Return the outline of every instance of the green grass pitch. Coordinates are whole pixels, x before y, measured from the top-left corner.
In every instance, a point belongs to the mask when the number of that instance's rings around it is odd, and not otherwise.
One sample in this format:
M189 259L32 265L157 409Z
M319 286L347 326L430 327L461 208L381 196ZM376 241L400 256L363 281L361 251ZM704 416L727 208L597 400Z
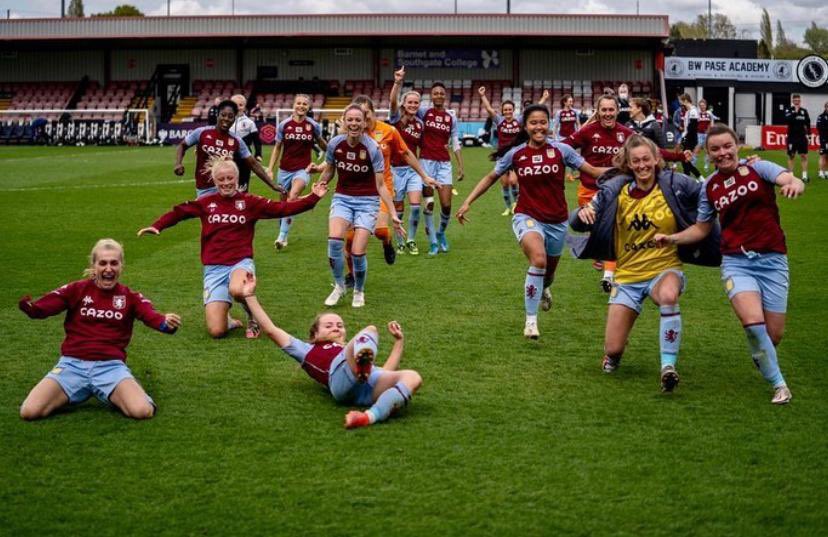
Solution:
M553 289L554 309L540 316L541 341L524 340L522 286L527 263L516 244L496 186L472 208L470 225L449 227L451 253L435 258L402 256L393 268L384 264L378 241L370 243L366 308L339 307L351 334L366 324L400 320L407 336L403 365L421 371L425 384L401 416L369 429L345 432L341 423L346 412L269 340L247 341L240 332L216 342L204 330L198 221L184 222L156 237L135 238L136 231L193 194L192 152L188 153L186 182L172 175L173 148L13 148L0 148L0 246L3 280L0 292L0 535L545 535L824 535L828 526L828 402L826 292L828 183L816 178L816 157L811 154L811 183L802 200L779 202L788 239L792 279L787 332L779 351L781 366L795 396L790 406L770 405L771 391L752 364L741 329L726 300L716 269L687 267L688 289L681 301L685 332L678 367L682 381L674 395L660 394L658 380L657 309L650 303L635 326L621 369L610 377L599 370L607 300L589 263L563 257ZM127 363L161 409L155 420L133 422L93 401L38 423L19 420L18 404L57 360L63 318L32 322L17 310L17 299L26 293L38 296L80 276L93 242L108 235L124 242L127 253L123 282L149 296L160 310L181 313L185 327L171 338L137 324ZM313 213L297 218L287 251L275 253L276 222L260 222L255 246L260 300L279 325L302 337L331 287L325 241L329 195ZM482 149L466 150L467 179L459 185L454 209L490 166ZM384 330L380 354L391 348ZM782 153L767 153L767 157L782 163ZM254 177L254 193L266 192Z

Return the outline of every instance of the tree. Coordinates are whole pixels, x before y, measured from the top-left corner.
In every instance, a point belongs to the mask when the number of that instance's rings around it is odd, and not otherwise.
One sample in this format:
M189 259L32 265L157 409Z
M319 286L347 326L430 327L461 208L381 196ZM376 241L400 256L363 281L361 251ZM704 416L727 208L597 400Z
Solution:
M777 20L777 27L776 34L777 32L776 43L776 49L783 49L794 44L786 38L786 34L782 25L781 20Z
M136 6L126 4L116 6L112 11L95 14L91 15L94 17L143 17L144 13L140 11Z
M776 37L776 45L774 49L773 57L779 59L797 59L808 54L808 50L798 46L797 44L787 38L786 34L780 20L777 20Z
M71 0L66 14L69 17L84 17L84 11L83 0Z
M816 23L812 21L811 25L805 32L804 37L804 41L810 48L814 52L821 55L825 55L828 54L828 28L822 28L816 25Z
M708 25L708 17L706 14L699 15L694 22L690 23L680 21L671 25L670 34L671 38L692 39L736 39L736 28L725 14L714 14L712 20L712 27Z
M772 23L767 9L763 8L760 26L759 57L770 58L773 56L774 47Z

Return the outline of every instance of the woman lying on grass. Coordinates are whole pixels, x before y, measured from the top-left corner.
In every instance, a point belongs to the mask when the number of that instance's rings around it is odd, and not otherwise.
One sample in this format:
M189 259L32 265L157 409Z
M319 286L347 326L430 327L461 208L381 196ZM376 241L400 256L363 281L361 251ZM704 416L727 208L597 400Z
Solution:
M340 316L333 313L325 313L318 315L310 329L309 342L301 341L275 325L259 303L255 295L256 280L252 273L248 273L243 284L243 294L250 311L262 330L286 353L299 362L309 376L327 388L337 402L348 405L371 406L365 411L350 411L345 418L345 427L349 429L371 425L385 420L396 410L407 405L413 395L422 384L421 376L414 370L397 370L403 353L404 337L400 325L395 321L388 322L388 330L395 340L392 350L383 367L373 365L378 346L378 332L376 326L370 325L363 329L352 339L346 343L346 329Z

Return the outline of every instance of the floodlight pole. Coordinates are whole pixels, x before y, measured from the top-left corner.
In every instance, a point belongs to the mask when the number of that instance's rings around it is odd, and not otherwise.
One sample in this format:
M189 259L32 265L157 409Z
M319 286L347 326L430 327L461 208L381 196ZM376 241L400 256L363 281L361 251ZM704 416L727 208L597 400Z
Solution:
M708 39L712 39L712 0L708 0Z
M169 17L171 13L170 8L170 6L171 0L167 0L167 16Z
M61 18L65 18L65 0L61 0Z
M506 13L509 14L511 13L511 0L507 0L507 5L506 9L507 9Z

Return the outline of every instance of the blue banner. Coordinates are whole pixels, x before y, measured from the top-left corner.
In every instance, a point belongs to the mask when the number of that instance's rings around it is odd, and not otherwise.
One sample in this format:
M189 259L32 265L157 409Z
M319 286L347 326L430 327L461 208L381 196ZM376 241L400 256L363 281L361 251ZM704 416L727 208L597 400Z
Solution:
M396 66L404 66L408 69L417 68L443 68L484 69L494 69L500 66L499 50L495 49L450 49L396 49Z

